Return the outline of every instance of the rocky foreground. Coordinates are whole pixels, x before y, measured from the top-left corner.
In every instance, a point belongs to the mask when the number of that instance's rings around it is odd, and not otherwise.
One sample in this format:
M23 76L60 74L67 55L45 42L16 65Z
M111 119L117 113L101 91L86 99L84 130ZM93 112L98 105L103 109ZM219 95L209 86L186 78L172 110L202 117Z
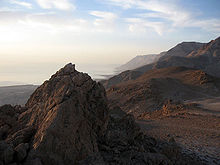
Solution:
M104 87L101 84L94 81L86 74L76 71L74 65L68 64L51 77L49 81L45 81L32 95L24 107L7 105L0 107L0 165L16 164L23 165L47 165L96 164L127 164L203 164L203 162L194 155L188 155L183 153L181 147L176 144L174 139L171 138L169 142L158 141L144 134L136 123L133 116L125 113L118 107L114 107L108 109L106 96Z

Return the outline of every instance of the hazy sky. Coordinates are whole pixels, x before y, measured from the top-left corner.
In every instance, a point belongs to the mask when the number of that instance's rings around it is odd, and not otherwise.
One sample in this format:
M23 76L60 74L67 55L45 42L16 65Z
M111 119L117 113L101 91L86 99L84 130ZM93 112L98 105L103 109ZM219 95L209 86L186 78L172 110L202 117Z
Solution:
M141 54L159 53L170 48L183 41L195 41L206 42L219 36L220 32L220 0L0 0L0 81L20 81L32 83L39 83L48 78L48 76L60 67L69 62L76 63L87 71L85 65L93 66L97 64L118 64L123 63L135 56Z

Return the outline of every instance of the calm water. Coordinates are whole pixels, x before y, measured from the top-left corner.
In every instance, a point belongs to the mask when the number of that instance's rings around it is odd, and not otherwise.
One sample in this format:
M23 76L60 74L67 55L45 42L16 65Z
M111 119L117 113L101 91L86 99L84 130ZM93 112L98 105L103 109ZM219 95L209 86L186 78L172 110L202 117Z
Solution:
M79 71L85 72L89 74L93 79L103 79L107 77L105 76L110 76L114 74L115 72L115 68L119 66L120 65L113 64L109 64L111 65L80 65L76 66L76 69Z
M19 66L1 67L0 65L0 86L16 85L25 84L32 84L39 85L43 83L44 81L49 79L51 75L64 66L66 64L31 64L29 65ZM107 77L105 76L110 76L114 74L115 72L115 68L119 66L120 65L112 64L103 65L97 64L76 64L76 68L78 71L87 73L94 79L104 79Z

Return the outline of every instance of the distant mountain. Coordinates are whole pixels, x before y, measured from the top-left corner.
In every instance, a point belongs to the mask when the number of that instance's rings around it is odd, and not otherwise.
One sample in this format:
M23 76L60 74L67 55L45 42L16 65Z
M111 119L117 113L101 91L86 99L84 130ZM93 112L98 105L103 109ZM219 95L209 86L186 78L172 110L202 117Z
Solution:
M205 45L204 43L194 42L183 42L179 44L169 50L161 57L154 63L146 65L143 66L135 69L136 71L143 72L143 73L149 70L159 68L163 68L171 66L183 66L193 68L194 66L190 60L186 59L186 58L192 51L196 51L198 50Z
M206 44L203 44L203 46L190 52L190 53L185 56L170 56L166 58L155 63L156 64L152 67L155 68L163 68L171 66L183 66L198 69L200 69L211 75L218 77L220 77L220 37ZM139 71L139 69L136 70Z
M177 45L169 50L163 54L162 55L156 62L148 64L132 70L120 73L121 74L116 75L109 79L101 82L105 87L106 88L108 88L112 86L128 80L133 80L139 77L146 72L150 70L175 66L177 67L180 66L197 69L204 71L213 76L220 77L220 37L208 43L188 42L183 42Z
M141 76L135 80L131 80L126 82L123 82L108 89L107 90L107 95L110 103L110 107L115 105L120 107L123 111L134 114L136 117L146 112L158 110L162 107L167 100L179 101L188 100L210 96L220 96L220 78L216 78L207 74L201 70L197 70L184 67L167 67L169 68L155 69L151 70L145 73Z
M185 57L190 53L193 51L195 51L199 49L200 48L205 45L204 43L194 42L184 42L177 44L177 45L166 52L163 56L159 58L159 61L162 61L170 57L175 56L181 57Z
M0 87L0 94L1 92L0 99L0 106L5 104L18 105L24 105L30 96L38 86L34 85L19 85L17 86L12 86Z
M156 62L159 58L163 56L166 52L161 52L160 54L156 54L142 55L137 56L129 61L125 64L116 68L116 69L118 72L122 72L128 70L132 70L145 65Z

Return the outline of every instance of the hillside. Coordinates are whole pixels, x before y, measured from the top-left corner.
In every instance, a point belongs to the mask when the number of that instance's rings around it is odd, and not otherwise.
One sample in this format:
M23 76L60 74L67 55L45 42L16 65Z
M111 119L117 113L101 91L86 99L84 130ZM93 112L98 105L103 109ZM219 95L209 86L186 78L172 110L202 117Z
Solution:
M176 56L181 57L185 57L190 53L193 51L195 51L199 49L203 46L205 45L205 43L193 42L184 42L177 44L177 45L166 52L163 56L159 58L159 61L162 61L168 58L169 57Z
M199 49L197 46L194 50L190 49L188 49L192 52L187 51L188 54L186 54L183 56L179 56L179 54L178 53L169 55L169 50L167 56L165 55L157 62L152 65L148 65L135 69L136 71L140 71L144 72L151 69L155 69L164 68L172 66L181 66L198 69L202 70L213 76L220 77L220 57L220 37L206 44L202 44L202 45Z
M133 80L121 83L112 87L107 90L107 95L110 102L110 106L117 105L122 108L125 112L131 113L137 116L141 115L142 113L157 110L159 110L167 100L172 100L176 102L181 101L188 100L210 96L215 96L219 95L220 84L219 78L211 76L200 70L191 69L183 67L170 67L168 68L158 69L154 69L147 72L135 80Z
M132 59L125 64L122 65L116 68L117 72L122 72L128 70L132 70L148 64L156 62L157 60L165 54L166 54L166 52L162 52L159 54L155 54L143 55L137 56Z

